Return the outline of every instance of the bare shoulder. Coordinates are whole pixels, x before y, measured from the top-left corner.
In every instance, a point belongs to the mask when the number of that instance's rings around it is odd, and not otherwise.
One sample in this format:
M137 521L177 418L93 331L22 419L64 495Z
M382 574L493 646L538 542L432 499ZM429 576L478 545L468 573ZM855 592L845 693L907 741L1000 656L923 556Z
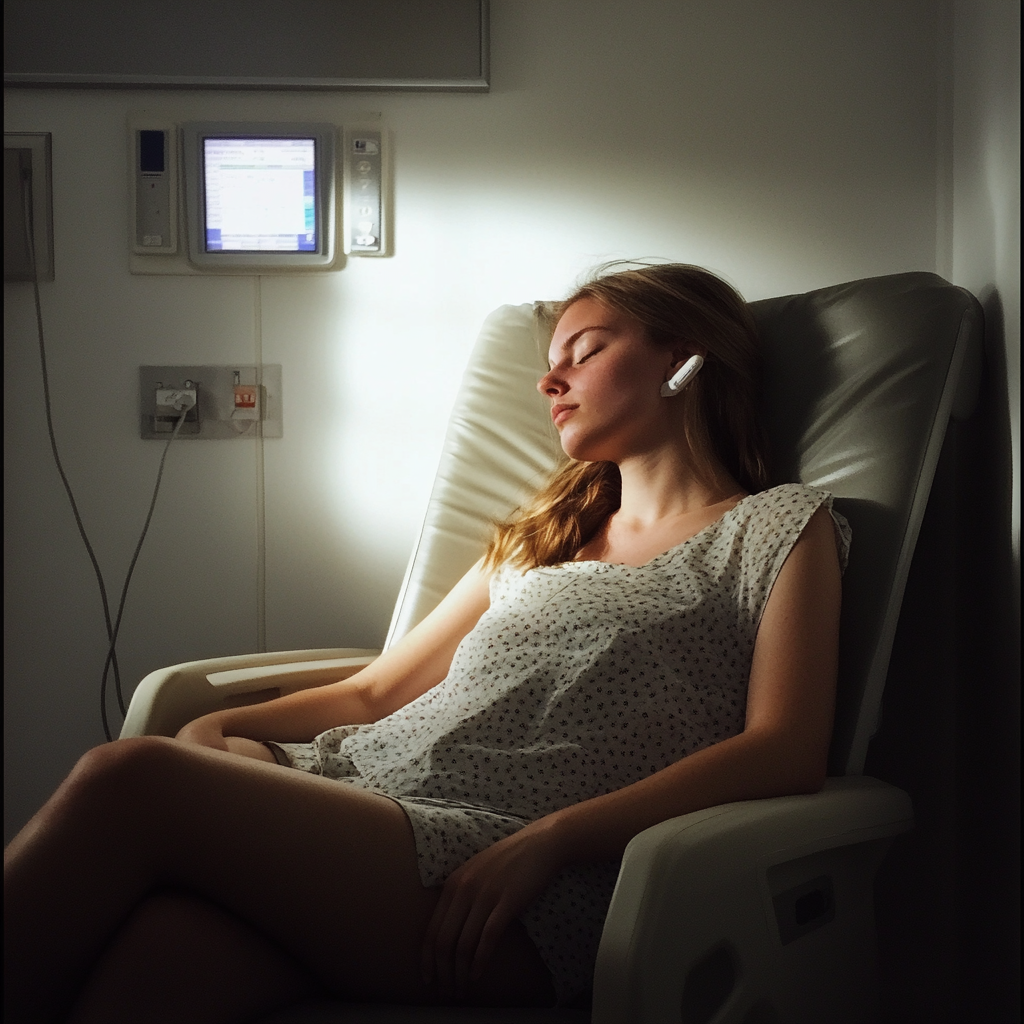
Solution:
M811 517L794 547L792 554L798 554L798 560L805 558L820 560L821 568L832 567L839 568L839 541L836 523L827 507L821 505Z
M799 622L790 622L790 628L805 630L823 625L823 617L838 619L841 594L841 576L835 524L827 508L821 507L812 516L785 561L774 584L763 614L758 635L759 641L766 628L770 632L797 614Z

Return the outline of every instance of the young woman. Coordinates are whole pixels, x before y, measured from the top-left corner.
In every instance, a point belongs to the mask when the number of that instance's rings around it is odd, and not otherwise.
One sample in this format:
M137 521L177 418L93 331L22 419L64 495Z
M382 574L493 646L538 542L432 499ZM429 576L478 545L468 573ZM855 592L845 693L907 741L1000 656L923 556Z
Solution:
M150 736L93 749L6 851L5 1002L8 1021L241 1021L319 990L362 1001L524 1004L567 1002L586 993L620 855L636 833L667 818L723 802L814 791L823 783L833 713L841 574L849 533L827 494L791 484L769 489L757 420L758 359L756 330L743 300L718 278L695 267L667 264L605 275L564 302L549 349L550 370L539 381L570 462L516 519L499 527L487 554L426 619L379 659L351 679L256 706L217 712L192 722L173 740ZM681 391L666 386L697 355L704 362Z

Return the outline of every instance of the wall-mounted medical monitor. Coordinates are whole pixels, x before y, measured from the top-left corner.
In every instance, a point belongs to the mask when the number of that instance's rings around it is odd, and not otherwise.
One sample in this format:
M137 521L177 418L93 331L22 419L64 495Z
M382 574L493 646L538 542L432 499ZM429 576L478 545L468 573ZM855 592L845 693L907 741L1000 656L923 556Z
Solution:
M336 126L319 123L196 122L182 125L182 141L188 257L192 264L202 270L222 269L249 272L325 269L334 263L336 251Z

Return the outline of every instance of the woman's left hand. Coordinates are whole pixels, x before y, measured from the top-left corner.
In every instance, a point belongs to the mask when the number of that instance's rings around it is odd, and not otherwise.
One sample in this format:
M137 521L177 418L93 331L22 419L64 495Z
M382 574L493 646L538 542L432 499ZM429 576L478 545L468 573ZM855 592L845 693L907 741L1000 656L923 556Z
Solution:
M469 981L478 979L506 929L543 891L565 864L565 858L555 831L545 819L540 819L476 855L456 870L446 881L426 933L422 955L422 972L425 983L436 981L441 998L461 997L466 993Z

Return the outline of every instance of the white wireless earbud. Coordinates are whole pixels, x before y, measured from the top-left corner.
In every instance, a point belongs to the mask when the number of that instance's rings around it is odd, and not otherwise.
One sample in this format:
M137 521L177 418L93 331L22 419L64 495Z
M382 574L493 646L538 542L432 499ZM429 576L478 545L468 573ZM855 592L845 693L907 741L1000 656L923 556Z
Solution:
M680 369L667 381L662 385L660 393L664 397L676 397L693 378L703 365L704 361L703 356L695 355L688 359Z

